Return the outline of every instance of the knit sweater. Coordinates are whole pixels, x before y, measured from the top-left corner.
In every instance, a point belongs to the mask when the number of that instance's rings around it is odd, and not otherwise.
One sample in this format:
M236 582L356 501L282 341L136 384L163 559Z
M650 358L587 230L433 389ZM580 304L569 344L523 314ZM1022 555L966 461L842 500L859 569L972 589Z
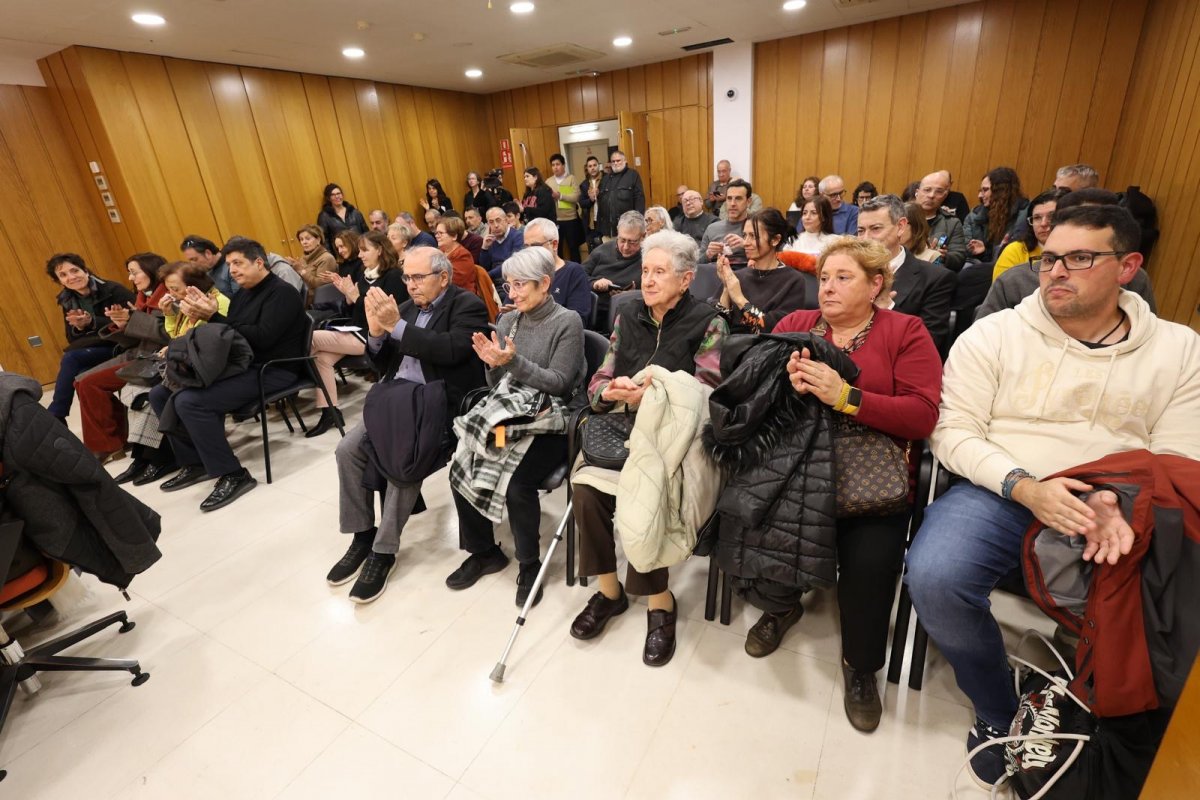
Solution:
M254 352L254 363L259 364L275 359L300 357L308 354L309 342L307 338L308 322L299 294L274 274L267 274L261 282L249 289L244 288L230 301L228 314L214 313L209 322L227 324L246 339ZM288 364L279 368L297 371L297 364Z
M501 340L511 334L515 325L516 331L513 341L517 353L508 364L486 369L486 379L489 386L495 386L506 373L525 385L569 400L582 386L586 370L583 346L583 326L579 315L555 303L552 297L547 297L543 303L529 313L509 312L498 318L497 327Z

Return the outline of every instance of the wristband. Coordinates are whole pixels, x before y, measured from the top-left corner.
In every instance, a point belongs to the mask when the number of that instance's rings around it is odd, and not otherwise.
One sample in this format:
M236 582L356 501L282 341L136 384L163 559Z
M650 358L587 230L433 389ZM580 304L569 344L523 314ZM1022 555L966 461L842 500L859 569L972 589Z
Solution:
M1005 477L1002 483L1001 492L1003 499L1008 500L1012 500L1012 493L1017 483L1026 478L1036 480L1035 476L1021 468L1016 468L1009 472Z
M856 387L850 387L846 397L846 401L840 411L851 416L856 415L860 409L862 401L862 391Z
M848 382L843 382L843 384L838 398L832 407L832 409L840 412L844 410L848 401L851 387Z

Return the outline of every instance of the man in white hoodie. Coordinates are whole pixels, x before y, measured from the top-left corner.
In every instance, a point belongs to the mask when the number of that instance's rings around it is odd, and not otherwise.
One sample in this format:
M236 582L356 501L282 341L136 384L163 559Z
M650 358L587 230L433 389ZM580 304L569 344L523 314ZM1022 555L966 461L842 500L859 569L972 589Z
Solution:
M974 705L977 721L968 736L968 749L1007 732L1017 705L999 627L991 613L988 596L996 584L1019 567L1022 536L1034 519L1065 533L1085 537L1082 558L1110 564L1129 551L1133 536L1109 492L1090 493L1091 486L1073 479L1043 477L1118 452L1142 449L1200 460L1200 337L1189 328L1157 318L1142 298L1122 288L1140 268L1139 226L1125 209L1109 206L1083 206L1060 211L1038 262L1040 288L1021 303L980 320L958 339L946 363L939 422L931 438L932 450L944 467L962 478L931 506L909 552L907 580L914 604L925 627L955 671L958 684ZM980 783L995 784L1005 779L1003 747L991 747L971 759L971 771Z

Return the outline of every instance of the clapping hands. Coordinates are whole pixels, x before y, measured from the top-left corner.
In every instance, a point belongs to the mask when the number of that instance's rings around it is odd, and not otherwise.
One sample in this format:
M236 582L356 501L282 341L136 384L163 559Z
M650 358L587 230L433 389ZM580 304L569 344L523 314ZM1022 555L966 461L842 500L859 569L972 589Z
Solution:
M493 368L505 365L512 361L516 354L516 349L512 338L506 336L502 345L497 334L494 330L489 337L480 332L474 333L472 337L472 345L475 352L480 359Z

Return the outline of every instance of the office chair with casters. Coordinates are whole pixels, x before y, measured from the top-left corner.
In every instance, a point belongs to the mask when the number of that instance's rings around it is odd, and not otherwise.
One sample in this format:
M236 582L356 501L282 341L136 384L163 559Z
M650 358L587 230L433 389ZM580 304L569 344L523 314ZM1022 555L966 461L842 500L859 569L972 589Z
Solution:
M0 732L2 732L18 688L31 695L42 689L37 673L65 671L127 671L133 675L131 685L140 686L150 678L150 673L142 671L137 660L60 656L61 652L89 638L108 627L119 624L118 633L127 633L136 627L123 610L106 616L27 651L0 626ZM24 610L43 602L65 583L71 571L66 564L47 558L30 546L22 536L23 523L18 520L0 521L0 611ZM7 775L0 769L0 781Z

